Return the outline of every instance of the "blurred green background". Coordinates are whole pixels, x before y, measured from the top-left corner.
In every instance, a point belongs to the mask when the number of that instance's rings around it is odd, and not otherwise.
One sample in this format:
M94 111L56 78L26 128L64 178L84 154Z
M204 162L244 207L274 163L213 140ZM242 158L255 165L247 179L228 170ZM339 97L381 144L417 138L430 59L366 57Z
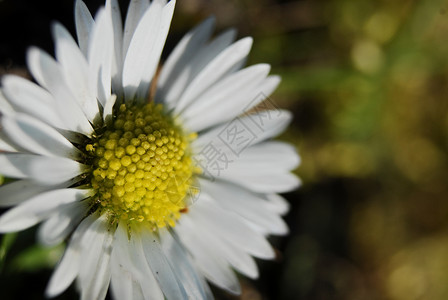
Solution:
M272 65L272 72L282 76L283 82L271 99L279 106L290 109L295 115L293 123L281 138L295 144L304 160L297 173L304 181L300 190L285 195L291 204L291 212L285 217L291 232L287 237L273 237L272 241L278 250L278 260L273 262L260 261L261 277L256 281L242 278L243 292L241 299L342 299L346 300L373 299L408 300L419 299L448 300L448 2L440 0L328 0L286 1L264 0L179 0L164 57L187 30L211 14L216 15L218 32L230 27L238 27L240 37L252 35L255 41L249 64L266 62ZM73 0L49 1L2 0L0 4L0 73L11 72L24 74L25 49L32 44L53 52L49 26L51 20L58 20L73 32ZM17 235L3 235L0 245L0 299L41 299L53 264L57 262L64 248L46 249L36 246L33 229ZM74 288L57 299L77 299ZM94 11L103 1L87 1L87 5ZM218 299L239 299L217 291ZM120 1L125 8L128 1Z

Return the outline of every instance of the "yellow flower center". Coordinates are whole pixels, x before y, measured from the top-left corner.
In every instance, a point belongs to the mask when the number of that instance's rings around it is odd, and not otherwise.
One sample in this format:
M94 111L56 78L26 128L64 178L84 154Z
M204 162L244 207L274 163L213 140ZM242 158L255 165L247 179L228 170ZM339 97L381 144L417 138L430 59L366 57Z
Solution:
M169 116L164 114L162 105L156 105L150 103L143 105L129 105L121 104L110 126L91 143L86 146L86 150L94 157L91 184L101 210L109 214L117 220L123 220L127 222L145 222L154 228L160 228L168 225L175 226L175 222L180 216L180 212L186 208L185 198L189 192L196 192L191 190L192 178L195 172L189 149L189 143L196 135L185 136L180 129Z

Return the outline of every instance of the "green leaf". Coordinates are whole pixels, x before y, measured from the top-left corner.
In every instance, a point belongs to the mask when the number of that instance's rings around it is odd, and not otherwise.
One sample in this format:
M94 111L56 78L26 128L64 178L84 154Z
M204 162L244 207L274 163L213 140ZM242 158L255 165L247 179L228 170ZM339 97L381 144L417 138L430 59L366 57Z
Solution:
M5 234L2 239L2 241L0 247L0 273L3 269L4 265L7 254L9 250L13 244L16 240L17 236L17 233L8 233L10 234Z
M12 269L17 272L24 271L33 272L52 267L58 262L62 255L64 250L64 244L61 244L50 248L39 245L35 245L28 248L20 253L15 257L11 263Z

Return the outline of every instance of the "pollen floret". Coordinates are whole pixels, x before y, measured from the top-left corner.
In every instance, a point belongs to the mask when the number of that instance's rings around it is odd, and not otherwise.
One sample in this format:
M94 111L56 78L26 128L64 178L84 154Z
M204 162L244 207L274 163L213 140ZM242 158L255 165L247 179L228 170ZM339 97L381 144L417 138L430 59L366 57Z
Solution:
M190 188L194 171L188 145L193 135L185 136L170 117L164 114L162 105L156 105L150 103L143 105L129 105L121 104L111 126L92 143L86 146L86 151L94 156L91 184L96 193L100 208L118 219L130 222L146 222L155 227L175 226L175 222L180 216L180 211L185 208L185 199Z

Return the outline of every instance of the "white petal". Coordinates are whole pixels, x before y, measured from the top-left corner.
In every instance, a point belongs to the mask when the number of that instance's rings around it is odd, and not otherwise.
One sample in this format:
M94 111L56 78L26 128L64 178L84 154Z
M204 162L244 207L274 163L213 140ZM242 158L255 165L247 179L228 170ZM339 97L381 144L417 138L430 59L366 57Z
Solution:
M232 167L242 170L247 170L252 167L250 171L254 171L256 173L263 169L278 170L292 170L298 167L300 163L300 158L292 145L283 142L273 141L260 143L246 149L240 155L240 156Z
M47 287L45 294L49 297L54 297L58 295L68 288L78 274L80 266L85 262L80 260L81 241L86 231L96 219L96 215L92 214L82 221L73 234L71 239L61 260L52 275Z
M133 296L134 285L136 284L132 279L132 273L124 268L123 264L117 262L118 258L112 254L111 261L111 291L114 299L134 299ZM114 246L114 249L118 246Z
M81 242L81 253L80 255L83 261L82 266L81 264L78 278L81 289L81 299L85 300L94 299L100 300L105 298L110 280L110 258L112 249L113 233L108 226L109 222L108 222L106 214L103 214L93 222L89 228L85 232Z
M237 157L249 147L273 137L283 132L290 122L292 118L292 114L288 111L279 109L277 110L264 111L236 118L230 122L216 127L204 133L200 134L198 138L192 143L193 148L198 157L195 159L200 160L200 154L207 146L212 145L221 152L226 154L230 160Z
M24 180L19 180L9 183L0 186L0 207L14 206L19 204L30 198L39 194L53 189L66 187L70 185L70 183L63 184L57 187L53 186L43 185L39 184L34 181L26 179L22 179Z
M220 241L223 246L222 248L223 255L225 255L230 264L239 272L244 275L252 279L257 279L259 275L258 268L255 261L253 257L248 254L232 244L226 243Z
M60 80L64 80L60 70L60 67L56 61L47 53L40 49L36 47L30 47L27 52L27 63L30 70L31 74L34 78L41 86L45 88L51 92L51 87L55 85L54 78L58 78Z
M163 252L157 236L152 233L145 228L141 232L141 234L136 234L136 240L141 239L143 250L149 265L164 294L167 299L186 299L185 291L182 286L180 286L174 272L171 268Z
M194 60L189 63L195 70L194 75L196 75L200 72L212 61L232 44L235 40L237 33L235 29L232 28L227 30L220 34L208 43L197 52Z
M207 241L206 245L203 246L208 248L210 252L215 252L217 256L224 258L231 266L241 273L250 278L254 279L258 277L258 269L253 258L241 248L223 239L209 228L207 222L200 222L204 220L193 218L191 220L195 223L194 227L195 226L197 233L202 239Z
M67 158L59 157L48 157L36 155L19 153L0 153L0 173L8 177L17 178L31 178L40 183L47 185L53 185L65 182L81 174L82 170L85 166L77 162Z
M126 99L134 99L134 98L141 83L146 74L150 74L153 71L145 69L151 60L160 58L158 57L151 57L151 55L158 46L157 44L160 27L164 20L162 20L163 5L163 1L154 1L149 8L141 18L136 28L127 52L123 67L123 86ZM149 90L149 83L147 82L147 87Z
M108 14L111 21L112 19L113 33L113 39L114 43L113 52L113 56L111 69L112 85L112 92L118 94L119 98L123 97L122 84L122 79L121 79L123 59L122 49L123 43L123 29L122 25L121 12L118 4L118 0L106 0L106 11Z
M269 205L273 211L274 209L278 214L283 215L284 215L288 212L290 208L290 204L289 203L286 199L281 196L277 194L268 194L270 195L266 195Z
M194 205L189 213L193 219L197 220L203 224L207 224L206 228L213 231L217 236L259 258L270 259L274 257L274 251L270 245L263 236L253 230L249 227L236 216L226 211L211 201L208 195L202 192L199 199Z
M17 148L16 148L2 139L1 137L0 140L0 151L7 152L16 152L17 150Z
M51 94L37 85L21 77L13 75L5 75L2 79L3 89L5 94L8 98L13 106L19 111L24 112L37 118L55 127L67 129L58 114L55 108L55 100Z
M7 211L7 212L0 217L0 233L19 231L28 228L38 223L59 209L62 205L85 199L88 193L86 191L77 189L61 189L40 194L32 198L20 205Z
M179 101L174 110L177 115L179 113L203 92L218 80L224 77L233 71L235 66L240 64L243 59L244 61L251 48L253 40L249 37L240 40L230 46L213 59L195 78L188 86Z
M230 168L227 172L221 174L219 179L227 180L231 181L247 188L255 192L262 193L283 193L291 191L301 186L301 180L295 175L291 173L281 172L264 172L259 174L253 173L242 174L237 171Z
M134 286L133 289L133 293L131 299L140 300L146 300L145 295L143 293L142 289L142 285L138 285L137 283L133 282ZM148 298L151 299L155 299L153 298Z
M93 84L97 91L97 96L100 103L104 106L107 100L111 95L111 75L114 43L113 38L113 31L110 16L106 13L104 9L100 9L95 17L96 23L92 30L88 51L88 60L92 76Z
M171 0L167 5L165 0L155 0L152 5L157 1L160 1L164 6L161 17L159 26L151 52L147 54L148 58L141 78L137 93L137 99L146 99L148 95L150 83L157 69L162 52L170 26L172 18L174 11L176 0Z
M124 30L123 37L123 46L122 53L123 53L122 62L125 59L130 43L138 24L142 17L145 13L150 5L148 0L131 0L128 9L126 17Z
M17 178L26 178L30 177L40 183L48 185L58 184L71 179L81 174L84 165L82 165L75 161L66 158L58 157L47 157L29 154L17 153L0 153L0 173L8 177Z
M110 123L108 122L112 121L113 108L115 104L117 97L116 95L111 95L107 101L103 109L103 119L106 123Z
M50 156L57 156L75 158L79 157L80 152L63 136L58 131L46 124L24 114L17 114L13 117L4 116L1 120L1 123L6 133L14 143L27 150L33 153Z
M28 169L29 175L35 180L40 183L50 185L58 184L69 180L81 174L85 166L77 162L70 159L59 157L38 157L34 159L29 162Z
M83 1L77 0L75 6L75 19L76 29L78 40L79 45L85 57L87 57L88 47L90 37L92 29L94 25L94 21L87 7Z
M172 89L172 84L181 72L183 68L190 63L192 58L196 55L200 48L205 44L212 34L216 18L210 17L187 33L175 47L164 64L161 72L157 81L157 87L156 102L163 102L167 103L173 100L173 98L167 98L166 95Z
M8 136L6 135L4 131L0 131L0 152L18 152L23 150L12 142Z
M129 247L130 254L133 261L135 267L140 271L141 277L139 281L142 292L146 299L151 299L160 300L164 299L164 296L160 286L156 279L155 275L148 264L147 258L146 258L142 243L140 239L131 237L131 243Z
M133 270L133 266L129 254L129 244L127 230L127 226L119 225L115 231L114 238L113 247L111 255L111 290L114 296L114 299L132 299L133 293L133 287L136 275L138 276L137 271Z
M183 249L177 240L172 236L170 232L165 229L159 229L159 233L161 240L161 246L173 270L176 270L176 275L183 286L189 299L213 299L213 298L208 287L198 272L194 267L185 249Z
M121 298L116 295L116 299L135 299L136 297L144 299L152 299L163 300L164 296L148 264L140 240L134 238L134 233L128 240L128 226L125 224L119 224L115 234L114 248L112 254L112 290L115 295L120 294ZM117 284L119 286L113 286Z
M27 57L29 68L35 79L52 94L55 99L55 107L68 129L82 133L89 136L93 130L88 120L84 114L81 108L74 98L67 86L59 64L51 57L40 49L33 47L29 49Z
M4 82L2 81L3 87L3 89L0 89L0 112L3 114L13 114L15 113L14 109L8 101L4 96ZM3 80L7 76L3 76L2 79Z
M265 111L261 112L247 116L244 120L251 120L253 124L247 125L256 135L256 140L254 144L276 136L283 132L292 120L292 116L291 112L281 109L277 109L279 110Z
M252 186L257 184L258 179L263 181L271 176L281 175L283 179L287 178L287 182L283 182L276 178L272 178L272 183L265 187L260 187L263 189L256 192L284 192L285 184L294 182L290 189L297 187L298 183L294 176L288 176L289 171L297 167L300 161L299 157L293 147L285 143L275 142L263 142L242 150L238 156L225 149L222 153L229 156L227 164L221 163L218 166L203 159L200 164L204 172L204 176L211 178L211 177L229 181L246 186ZM267 191L268 186L276 186L280 184L280 190L275 190ZM224 161L223 157L220 161Z
M214 250L211 250L206 241L196 232L196 228L189 214L185 214L179 221L179 224L174 229L178 234L183 243L192 254L197 266L201 271L211 282L233 294L241 294L241 289L238 280L234 273L230 268L228 263L224 259L223 257L218 256Z
M40 243L47 246L54 246L60 244L73 230L79 223L84 216L88 209L82 203L74 203L66 205L59 210L57 214L54 215L44 222L42 224L39 228L37 235Z
M11 153L0 153L0 174L1 174L7 177L18 178L26 178L30 176L30 165L32 161L42 158L39 156L27 154Z
M277 88L281 81L281 77L277 75L272 75L267 77L264 81L260 83L258 88L255 90L259 90L259 94L257 94L257 101L252 101L250 108L245 110L247 111L256 105L257 105L270 96Z
M77 102L78 102L87 118L92 122L98 113L98 105L94 91L91 85L92 81L89 71L89 67L86 59L69 33L60 23L53 23L53 34L56 46L56 57L61 66L68 85Z
M263 99L256 96L263 92L261 83L266 77L270 70L270 66L266 64L260 64L246 68L235 73L218 82L191 103L181 114L184 126L194 132L198 132L206 128L219 123L230 120L237 116L250 109L249 105L253 106Z
M158 97L159 101L169 104L169 109L175 108L179 100L187 87L203 69L227 47L234 41L236 34L236 30L229 30L221 34L208 44L198 49L192 49L196 52L193 58L183 61L185 64L179 66L178 74L167 83L163 95Z
M282 219L278 216L277 212L272 210L267 200L260 196L234 184L219 181L213 183L204 179L200 181L200 185L203 191L210 195L221 207L238 215L249 221L262 230L263 233L268 234L278 234L280 235L288 233L288 228Z

